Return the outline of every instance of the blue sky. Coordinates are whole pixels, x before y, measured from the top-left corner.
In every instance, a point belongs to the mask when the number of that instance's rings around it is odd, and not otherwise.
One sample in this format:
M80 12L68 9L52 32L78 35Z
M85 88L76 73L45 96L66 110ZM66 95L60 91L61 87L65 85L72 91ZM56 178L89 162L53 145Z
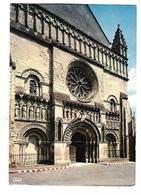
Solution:
M110 42L112 42L114 37L117 26L119 23L128 47L128 59L129 57L128 64L129 81L128 86L128 92L130 104L133 110L134 111L135 111L136 99L136 53L136 6L134 5L91 5L93 4L89 5L89 6L94 14L99 23Z

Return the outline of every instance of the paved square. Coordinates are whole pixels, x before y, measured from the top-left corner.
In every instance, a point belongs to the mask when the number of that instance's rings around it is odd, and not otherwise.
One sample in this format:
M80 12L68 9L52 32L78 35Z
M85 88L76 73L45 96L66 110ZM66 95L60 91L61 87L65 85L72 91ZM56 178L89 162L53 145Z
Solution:
M129 163L124 165L118 164L120 165L113 165L93 164L89 164L77 163L79 164L72 165L66 169L58 170L46 171L30 173L14 173L10 174L10 176L9 180L10 184L17 184L22 185L20 184L39 185L52 185L63 186L61 185L68 186L130 186L135 185L135 163Z

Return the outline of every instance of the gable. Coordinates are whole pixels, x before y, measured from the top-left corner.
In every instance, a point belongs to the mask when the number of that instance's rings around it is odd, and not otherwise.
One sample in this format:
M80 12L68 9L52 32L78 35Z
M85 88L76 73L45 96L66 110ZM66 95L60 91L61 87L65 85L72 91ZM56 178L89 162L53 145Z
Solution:
M106 36L102 30L95 17L88 6L84 4L39 4L39 6L43 8L57 16L75 27L83 32L96 40L104 45L109 47L110 43Z

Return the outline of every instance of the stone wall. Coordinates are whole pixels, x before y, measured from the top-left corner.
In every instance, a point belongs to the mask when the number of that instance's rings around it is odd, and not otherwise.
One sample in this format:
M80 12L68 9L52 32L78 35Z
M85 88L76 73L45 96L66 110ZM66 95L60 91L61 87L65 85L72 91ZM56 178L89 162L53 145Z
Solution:
M106 141L104 135L111 133L116 136L119 145L120 140L121 120L120 99L121 93L127 95L127 83L128 79L127 68L127 61L116 54L110 51L110 49L99 44L95 44L94 40L89 40L85 35L81 41L75 33L73 37L69 31L67 35L66 28L60 29L60 24L52 22L55 20L50 16L48 14L41 19L40 15L33 14L35 10L31 9L25 17L25 7L20 5L18 8L19 9L18 16L16 16L16 12L15 5L11 5L11 24L12 28L10 35L10 50L12 58L16 66L16 70L11 70L10 107L10 136L14 136L15 141L21 133L25 126L32 125L35 127L42 124L46 132L52 131L51 135L55 135L55 141L58 141L54 145L55 162L69 161L69 149L67 143L62 143L62 138L66 128L75 118L89 119L99 128L99 132L104 131L102 142ZM40 90L39 97L34 97L36 100L35 104L39 104L45 100L47 105L51 94L55 105L50 105L50 109L49 112L53 111L46 120L39 120L35 117L31 119L30 117L21 120L20 118L16 117L14 119L14 113L16 100L15 95L19 95L23 98L32 99L29 95L28 79L30 74L34 74L39 78ZM88 74L87 67L92 70L92 74L96 77L94 81L97 81L97 86L96 91L89 101L79 101L70 91L67 85L66 78L71 64L76 61L83 63L86 69L86 74ZM130 123L131 119L130 109L126 99L123 104L123 107L126 111L126 130L124 136L128 137L128 123ZM107 159L107 143L100 144L100 160ZM114 99L116 103L116 109L114 112L110 112L110 97ZM61 139L58 140L58 121L61 121ZM81 107L77 111L78 116L71 110L75 104L76 108ZM65 117L66 107L69 111L69 117ZM50 94L51 81L53 85L53 93ZM18 152L19 148L15 144L15 152ZM110 128L107 128L107 117L109 121ZM54 123L52 126L48 127L49 123ZM45 110L48 112L48 105ZM49 20L44 20L47 16ZM128 139L126 143L128 148ZM28 21L28 27L26 23L24 23ZM14 28L19 31L13 30ZM127 148L127 154L129 152ZM26 16L28 20L26 21ZM35 105L36 110L37 105Z
M15 63L16 67L16 87L18 87L25 92L26 92L25 79L23 75L24 71L29 70L29 71L34 70L36 70L43 78L42 87L43 92L43 96L45 96L45 98L48 98L48 94L49 74L49 48L39 44L33 40L30 39L26 37L23 37L19 35L12 33L11 34L11 39L10 37L11 43L11 48L10 46L11 54L12 58Z
M49 52L49 48L39 44L33 40L18 34L11 32L10 35L10 49L12 60L15 64L16 68L15 70L11 70L11 92L10 96L11 100L10 116L10 140L14 139L15 145L13 145L13 153L19 154L20 148L18 144L20 138L19 137L23 129L31 125L35 128L41 125L46 129L47 134L47 124L48 126L47 119L48 121L47 114L47 104L49 96L49 56L50 58ZM28 81L28 76L31 74L35 74L40 80L40 86L41 90L40 97L35 97L34 103L32 103L33 99L29 94ZM31 118L29 115L29 110L32 105L33 107L33 113L34 117ZM22 117L23 108L24 104L26 107L26 117ZM36 116L36 109L39 108L39 117L37 121ZM43 119L42 113L43 109L45 109L46 115ZM16 104L20 106L18 112L16 110ZM16 112L19 113L19 115L16 115Z

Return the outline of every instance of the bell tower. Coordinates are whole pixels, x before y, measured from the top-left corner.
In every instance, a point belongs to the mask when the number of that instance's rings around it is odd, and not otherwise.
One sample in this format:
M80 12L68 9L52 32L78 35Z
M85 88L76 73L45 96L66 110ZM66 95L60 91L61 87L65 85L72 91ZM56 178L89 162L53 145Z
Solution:
M112 48L112 51L119 55L121 55L123 57L127 58L127 48L128 48L125 40L121 30L120 27L119 23L113 40L112 46L111 50Z

